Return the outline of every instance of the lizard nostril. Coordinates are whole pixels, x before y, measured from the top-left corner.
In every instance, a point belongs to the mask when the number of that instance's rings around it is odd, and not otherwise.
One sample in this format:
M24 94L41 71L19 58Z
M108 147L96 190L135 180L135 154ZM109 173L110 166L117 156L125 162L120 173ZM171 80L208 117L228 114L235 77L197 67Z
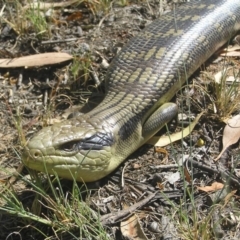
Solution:
M33 149L32 151L31 149L31 155L35 160L36 158L36 160L42 156L42 154L40 150Z

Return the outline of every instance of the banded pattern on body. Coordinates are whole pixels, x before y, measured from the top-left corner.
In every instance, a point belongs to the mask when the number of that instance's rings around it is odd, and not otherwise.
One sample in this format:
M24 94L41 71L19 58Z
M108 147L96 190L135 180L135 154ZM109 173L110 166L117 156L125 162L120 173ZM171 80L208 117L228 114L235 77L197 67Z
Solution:
M167 103L190 75L220 47L230 39L240 28L240 0L202 0L184 4L172 12L151 23L138 35L131 39L112 62L106 75L107 89L106 97L100 105L85 115L45 128L30 140L23 155L23 161L29 167L36 170L57 174L61 177L83 181L94 181L107 175L115 169L133 152L143 144L176 114L176 106Z

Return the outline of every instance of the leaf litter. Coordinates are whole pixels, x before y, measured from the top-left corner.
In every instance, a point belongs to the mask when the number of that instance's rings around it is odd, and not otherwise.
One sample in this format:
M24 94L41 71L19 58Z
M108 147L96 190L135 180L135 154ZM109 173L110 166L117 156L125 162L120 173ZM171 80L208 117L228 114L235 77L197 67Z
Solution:
M142 24L151 20L145 18L150 12L149 7L154 6L151 10L157 9L152 1L142 7L130 4L123 9L119 7L114 13L99 18L88 9L83 9L77 6L77 1L67 1L60 3L40 3L36 6L34 2L23 6L24 12L34 8L38 8L45 12L46 8L57 8L57 21L50 21L52 38L45 37L35 44L36 39L29 34L26 39L24 35L18 38L17 45L11 44L16 37L5 24L3 31L6 37L0 39L4 47L13 49L13 55L1 49L1 57L10 63L9 58L14 59L12 67L8 64L7 69L1 69L1 100L3 136L13 133L11 143L5 144L1 151L1 166L4 167L9 165L15 167L19 160L15 155L22 150L19 144L18 132L14 130L13 117L19 118L18 112L22 119L23 132L27 139L40 128L39 120L46 123L55 121L47 121L46 116L51 115L51 119L61 119L62 109L55 107L61 105L65 110L78 103L81 99L85 103L87 89L95 89L97 93L101 91L101 87L96 90L94 76L95 71L101 80L106 70L101 68L101 62L107 58L110 62L119 47L142 28ZM179 220L186 219L191 220L186 225L196 225L206 220L203 213L210 210L211 206L207 207L207 198L196 190L200 185L214 189L209 183L214 181L221 185L230 179L237 180L231 185L238 184L238 180L234 179L226 166L219 170L213 160L219 145L216 140L219 136L219 125L211 118L210 114L203 113L189 128L189 122L176 131L176 126L170 123L169 128L170 133L181 132L174 142L172 136L169 144L164 143L165 151L154 152L152 146L144 146L127 160L132 163L127 165L123 176L118 171L90 190L89 203L92 210L101 214L102 223L108 227L104 228L113 239L118 239L119 233L122 239L124 235L138 239L144 238L153 239L167 238L165 227L172 226L177 229ZM202 98L202 91L196 91L190 102L185 95L176 98L181 110L187 117L190 110L197 117L208 105L207 98ZM83 65L83 72L77 72L75 79L79 79L83 76L91 79L84 88L82 82L72 88L68 83L67 76L72 74L68 72L73 66L72 56L83 52L87 43L91 44L90 52L86 52L77 56L78 62L91 64L91 70L89 74L85 71L87 65ZM13 223L22 228L21 234L29 234L29 229L22 225L22 218L18 222L15 216L9 225L6 219L10 219L10 215L4 215L0 237L4 239L10 234L4 229L13 229ZM60 59L38 59L38 53L49 55L49 51L57 53L69 52L68 57L71 63L66 63L57 70ZM115 221L117 214L123 212L119 208L123 202L128 204L130 209L125 220ZM199 221L192 224L192 200L196 205ZM222 210L220 218L223 219L233 215L226 204ZM144 218L135 218L136 209L130 206L138 206L138 202L143 203L138 211L144 212ZM171 228L167 239L181 239ZM44 226L45 234L54 238L56 233L49 228ZM188 230L191 234L197 232L201 238L201 225L198 229ZM201 147L195 147L199 138L206 140ZM238 235L237 223L228 227ZM229 197L226 202L230 201L234 206L238 206L235 198ZM214 236L211 226L215 224L213 217L208 230ZM73 37L78 37L78 41L72 42L64 41ZM101 23L101 28L92 26L96 20ZM27 191L23 199L33 200ZM156 225L160 228L158 232L149 227ZM10 88L12 92L12 101L8 99ZM28 56L30 60L25 61L22 52ZM188 163L188 169L182 164L186 159ZM119 184L124 178L125 184L123 188ZM62 22L71 19L68 26ZM63 102L67 103L70 98L72 102L64 106ZM82 90L81 94L75 94L78 89ZM226 173L227 178L218 179ZM69 192L63 198L66 202ZM181 211L186 209L185 217ZM34 232L35 239L40 237ZM185 128L186 130L183 134L180 130ZM11 145L17 148L13 152ZM193 195L184 195L184 191ZM25 209L32 209L28 204ZM51 220L51 213L46 217ZM121 226L128 226L124 231ZM80 210L75 207L72 212ZM21 73L24 78L21 84ZM221 227L226 229L226 225L222 224ZM47 96L46 100L42 100L43 96ZM155 166L165 166L159 169ZM166 12L171 8L165 7ZM231 233L226 230L226 235ZM72 12L78 12L75 16ZM75 26L81 26L81 30ZM57 66L51 66L56 62ZM63 181L63 187L67 184ZM107 217L110 211L111 217ZM100 18L105 17L103 22ZM128 217L131 212L132 218ZM115 220L108 224L111 219ZM11 41L6 42L10 37ZM206 194L211 193L205 190ZM74 7L70 6L74 2Z

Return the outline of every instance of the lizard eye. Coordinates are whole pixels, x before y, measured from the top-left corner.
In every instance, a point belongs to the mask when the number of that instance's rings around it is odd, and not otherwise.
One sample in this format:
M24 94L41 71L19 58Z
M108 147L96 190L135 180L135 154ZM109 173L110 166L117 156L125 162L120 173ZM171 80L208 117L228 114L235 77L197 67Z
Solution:
M70 152L76 150L77 146L79 142L80 141L72 141L62 144L60 148L65 151Z
M96 133L96 134L88 138L78 140L70 141L61 145L60 148L65 151L69 152L79 150L100 150L105 146L110 146L112 145L114 141L112 135L113 134L105 133Z

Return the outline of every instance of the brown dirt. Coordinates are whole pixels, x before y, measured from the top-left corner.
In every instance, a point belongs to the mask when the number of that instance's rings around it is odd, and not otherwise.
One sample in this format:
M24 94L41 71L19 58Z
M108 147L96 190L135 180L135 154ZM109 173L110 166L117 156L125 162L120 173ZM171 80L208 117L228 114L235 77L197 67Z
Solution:
M32 68L22 68L0 69L0 124L0 206L6 210L9 205L3 197L6 193L5 188L21 163L21 153L25 142L43 126L65 119L70 112L74 111L84 104L91 95L88 105L94 105L104 93L104 75L106 71L103 62L109 63L126 41L135 35L147 24L159 16L159 12L171 9L171 4L164 3L162 9L158 1L140 2L129 1L124 7L117 2L107 9L105 5L87 3L49 10L42 11L47 21L47 32L41 34L18 14L26 4L7 1L0 3L4 19L0 19L1 27L0 46L0 58L9 58L47 52L66 52L76 56L76 62L81 64L80 71L73 75L73 63L69 62L57 65ZM115 216L122 207L137 204L152 193L156 194L150 201L135 212L148 239L179 239L239 239L239 192L229 195L234 190L240 189L237 168L238 160L238 143L225 153L217 164L213 161L221 148L222 131L224 124L219 121L219 117L214 111L209 97L199 87L207 87L211 96L212 87L207 78L199 70L191 80L189 85L173 99L178 103L181 112L186 114L186 119L182 122L184 126L204 109L208 110L203 116L191 135L178 142L168 146L158 152L150 145L145 145L135 153L112 174L98 183L87 184L88 194L82 194L83 200L87 202L94 211L102 216L111 213ZM53 228L41 223L24 219L18 211L12 214L0 208L0 239L71 239L71 235L62 232L56 233ZM24 168L19 178L10 185L17 197L26 210L33 211L33 202L36 196L32 186L21 179L29 179L28 171ZM105 225L105 229L111 239L124 239L120 229L121 218ZM197 186L207 186L218 181L227 185L227 190L207 193L198 190ZM225 61L214 63L215 56L207 65L208 75L214 75ZM72 182L62 180L61 183L66 195L71 192ZM42 206L39 215L51 219L52 212ZM169 126L169 131L173 132L181 130L181 125L173 121ZM85 239L74 226L71 230L80 239ZM239 65L238 59L230 60L229 65ZM205 238L203 229L207 229L209 238ZM199 146L199 139L204 140L204 144ZM203 228L203 221L209 226ZM163 129L160 134L164 134L167 129ZM180 208L186 213L181 215ZM97 236L91 239L103 239ZM84 187L79 183L79 190ZM87 66L90 70L86 71Z

